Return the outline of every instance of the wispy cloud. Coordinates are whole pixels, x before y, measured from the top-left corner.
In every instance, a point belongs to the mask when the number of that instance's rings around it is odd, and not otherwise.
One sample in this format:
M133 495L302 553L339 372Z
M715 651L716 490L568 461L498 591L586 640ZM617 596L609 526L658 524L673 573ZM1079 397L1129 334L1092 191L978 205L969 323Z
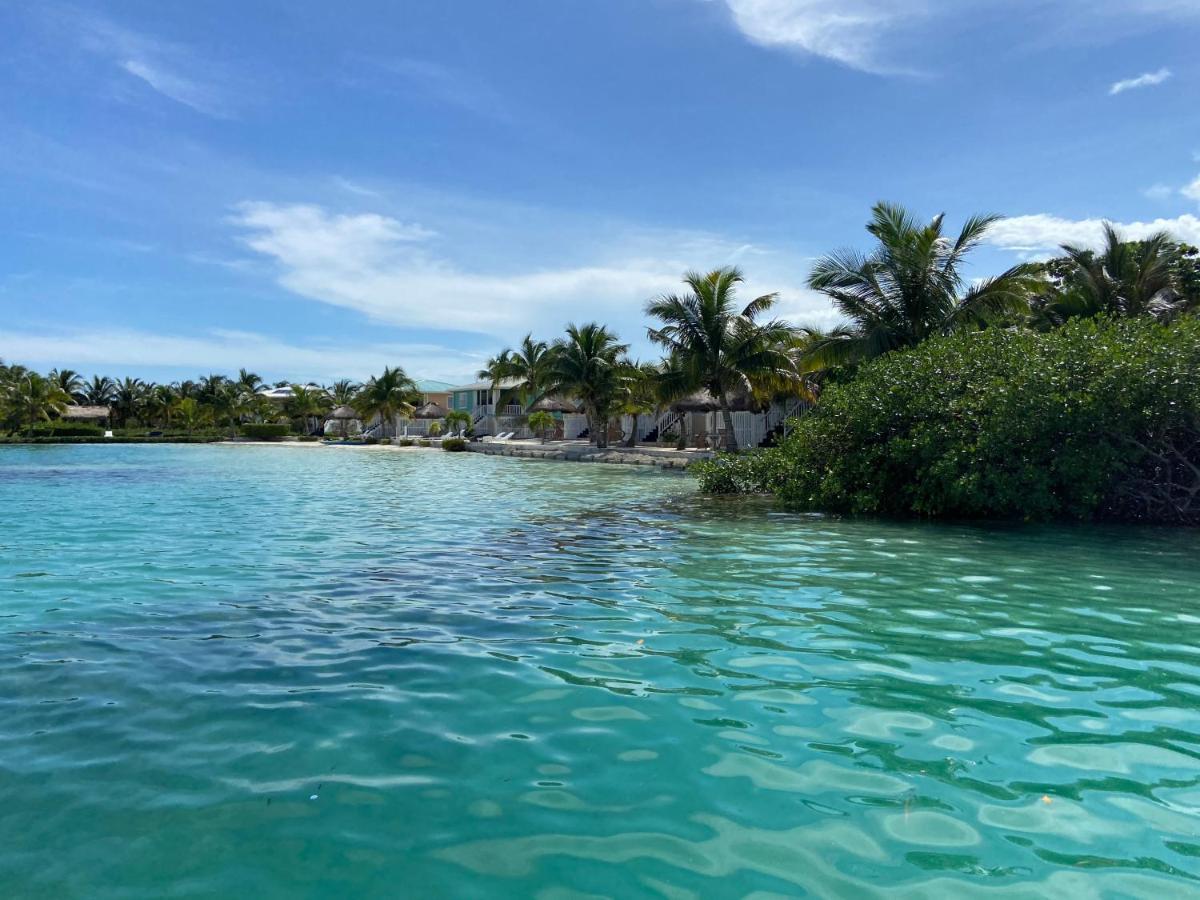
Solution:
M223 117L229 114L218 93L208 86L163 68L161 64L152 63L144 59L127 59L120 64L122 69L142 81L151 88L166 97L200 112L212 116Z
M1187 185L1180 189L1180 193L1184 196L1199 203L1200 203L1200 175L1197 178Z
M1026 252L1053 249L1063 244L1091 247L1098 246L1102 241L1104 219L1074 220L1047 214L1035 214L1014 217L1002 220L995 225L988 234L987 242L1002 249ZM1146 222L1113 223L1129 239L1143 239L1159 231L1166 231L1179 240L1192 244L1200 243L1200 218L1188 213L1174 218L1161 218Z
M1174 196L1175 191L1170 185L1159 183L1155 184L1142 190L1142 194L1149 199L1159 201L1168 200Z
M1169 79L1172 74L1168 68L1162 68L1156 71L1145 73L1135 77L1118 81L1110 86L1109 95L1117 95L1132 90L1160 85Z
M66 7L52 7L47 14L60 29L73 38L77 45L96 57L105 60L128 79L174 102L211 117L228 118L234 114L243 91L233 89L229 70L217 61L202 58L189 46L128 28L108 18Z
M1073 33L1082 25L1114 32L1135 22L1141 25L1200 18L1200 5L1191 0L1061 0L1053 5L1040 0L921 0L718 0L729 11L733 24L748 40L763 46L790 49L833 61L854 69L877 74L911 74L914 70L908 51L929 43L937 39L939 26L946 35L961 31L964 6L974 12L994 11L1010 18L1024 14L1064 40L1068 22Z

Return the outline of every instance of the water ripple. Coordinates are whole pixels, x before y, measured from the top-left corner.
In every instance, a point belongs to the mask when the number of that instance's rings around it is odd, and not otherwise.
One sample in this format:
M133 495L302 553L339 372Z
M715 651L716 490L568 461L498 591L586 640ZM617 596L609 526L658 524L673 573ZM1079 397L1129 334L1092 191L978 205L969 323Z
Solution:
M1142 530L943 527L831 520L697 498L686 479L655 472L442 454L305 448L81 446L0 449L0 786L0 882L17 896L159 897L170 884L175 894L289 896L479 896L1179 896L1200 891L1200 576L1196 534Z

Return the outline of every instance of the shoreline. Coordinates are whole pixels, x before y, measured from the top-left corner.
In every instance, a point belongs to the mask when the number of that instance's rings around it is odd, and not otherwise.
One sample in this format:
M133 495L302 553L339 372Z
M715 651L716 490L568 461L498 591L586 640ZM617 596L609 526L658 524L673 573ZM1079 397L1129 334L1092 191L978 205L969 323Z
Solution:
M713 452L706 450L682 450L653 446L632 447L616 446L600 449L582 441L563 441L543 443L537 440L495 442L469 441L464 452L489 456L550 461L649 466L665 470L684 471L696 460L713 458ZM55 440L3 441L4 446L124 445L139 444L197 446L195 445L287 448L300 449L344 449L383 452L444 452L438 442L430 446L387 444L326 443L322 441L231 439L209 439L205 440L84 438Z

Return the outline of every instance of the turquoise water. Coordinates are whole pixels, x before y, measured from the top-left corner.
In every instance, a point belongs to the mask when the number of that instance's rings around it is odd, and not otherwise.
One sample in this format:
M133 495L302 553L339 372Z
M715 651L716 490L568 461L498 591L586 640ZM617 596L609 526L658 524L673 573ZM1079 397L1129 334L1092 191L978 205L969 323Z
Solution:
M931 526L835 521L698 498L687 478L652 471L423 452L290 447L0 447L0 895L15 897L1011 897L1171 897L1200 895L1200 536L1184 532Z

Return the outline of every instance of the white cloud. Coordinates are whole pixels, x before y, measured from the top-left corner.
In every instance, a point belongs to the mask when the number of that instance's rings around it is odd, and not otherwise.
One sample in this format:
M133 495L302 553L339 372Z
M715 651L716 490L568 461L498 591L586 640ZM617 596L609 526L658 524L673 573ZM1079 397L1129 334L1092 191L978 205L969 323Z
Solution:
M1200 175L1188 185L1180 189L1180 193L1186 197L1200 203Z
M1117 95L1130 90L1160 85L1170 78L1172 73L1166 68L1162 68L1154 72L1145 73L1139 76L1115 82L1110 88L1109 95Z
M724 0L732 15L734 23L751 41L766 46L790 47L867 71L881 71L881 66L876 57L876 46L882 37L906 19L911 20L927 13L927 4L902 0Z
M281 286L312 300L359 311L379 321L399 325L513 335L525 328L554 333L567 321L617 316L627 326L630 312L639 313L646 298L675 288L689 261L632 255L575 266L559 266L509 272L470 271L432 253L428 244L433 231L377 214L336 215L313 205L279 205L258 202L242 204L233 221L244 230L243 243L275 261Z
M971 11L989 11L1010 18L1026 14L1031 29L1064 40L1083 29L1103 28L1106 32L1124 33L1134 25L1142 27L1164 21L1197 19L1200 15L1200 5L1193 0L1063 0L1051 5L1042 0L720 0L730 13L734 25L751 41L762 46L788 48L832 60L862 71L885 74L912 73L913 67L895 60L920 58L939 35L961 34L965 6ZM902 41L905 31L917 41Z
M472 380L486 355L464 352L436 344L369 342L355 344L325 343L302 346L255 333L217 330L197 335L162 334L133 329L103 328L91 330L37 332L0 329L0 346L3 358L35 368L68 367L82 371L117 375L160 372L159 378L195 377L199 373L217 372L232 373L245 366L272 381L278 379L326 382L345 377L361 380L387 366L402 365L411 376L456 381Z
M1149 199L1158 201L1170 199L1175 195L1175 191L1171 186L1161 183L1157 183L1143 190L1142 194Z
M988 232L987 242L1003 249L1021 251L1053 249L1063 244L1082 246L1097 246L1101 242L1104 219L1073 220L1045 214L1010 217L999 222ZM1176 239L1192 244L1200 243L1200 218L1188 213L1171 219L1161 218L1146 222L1114 223L1120 232L1130 239L1142 239L1160 231L1167 231Z

